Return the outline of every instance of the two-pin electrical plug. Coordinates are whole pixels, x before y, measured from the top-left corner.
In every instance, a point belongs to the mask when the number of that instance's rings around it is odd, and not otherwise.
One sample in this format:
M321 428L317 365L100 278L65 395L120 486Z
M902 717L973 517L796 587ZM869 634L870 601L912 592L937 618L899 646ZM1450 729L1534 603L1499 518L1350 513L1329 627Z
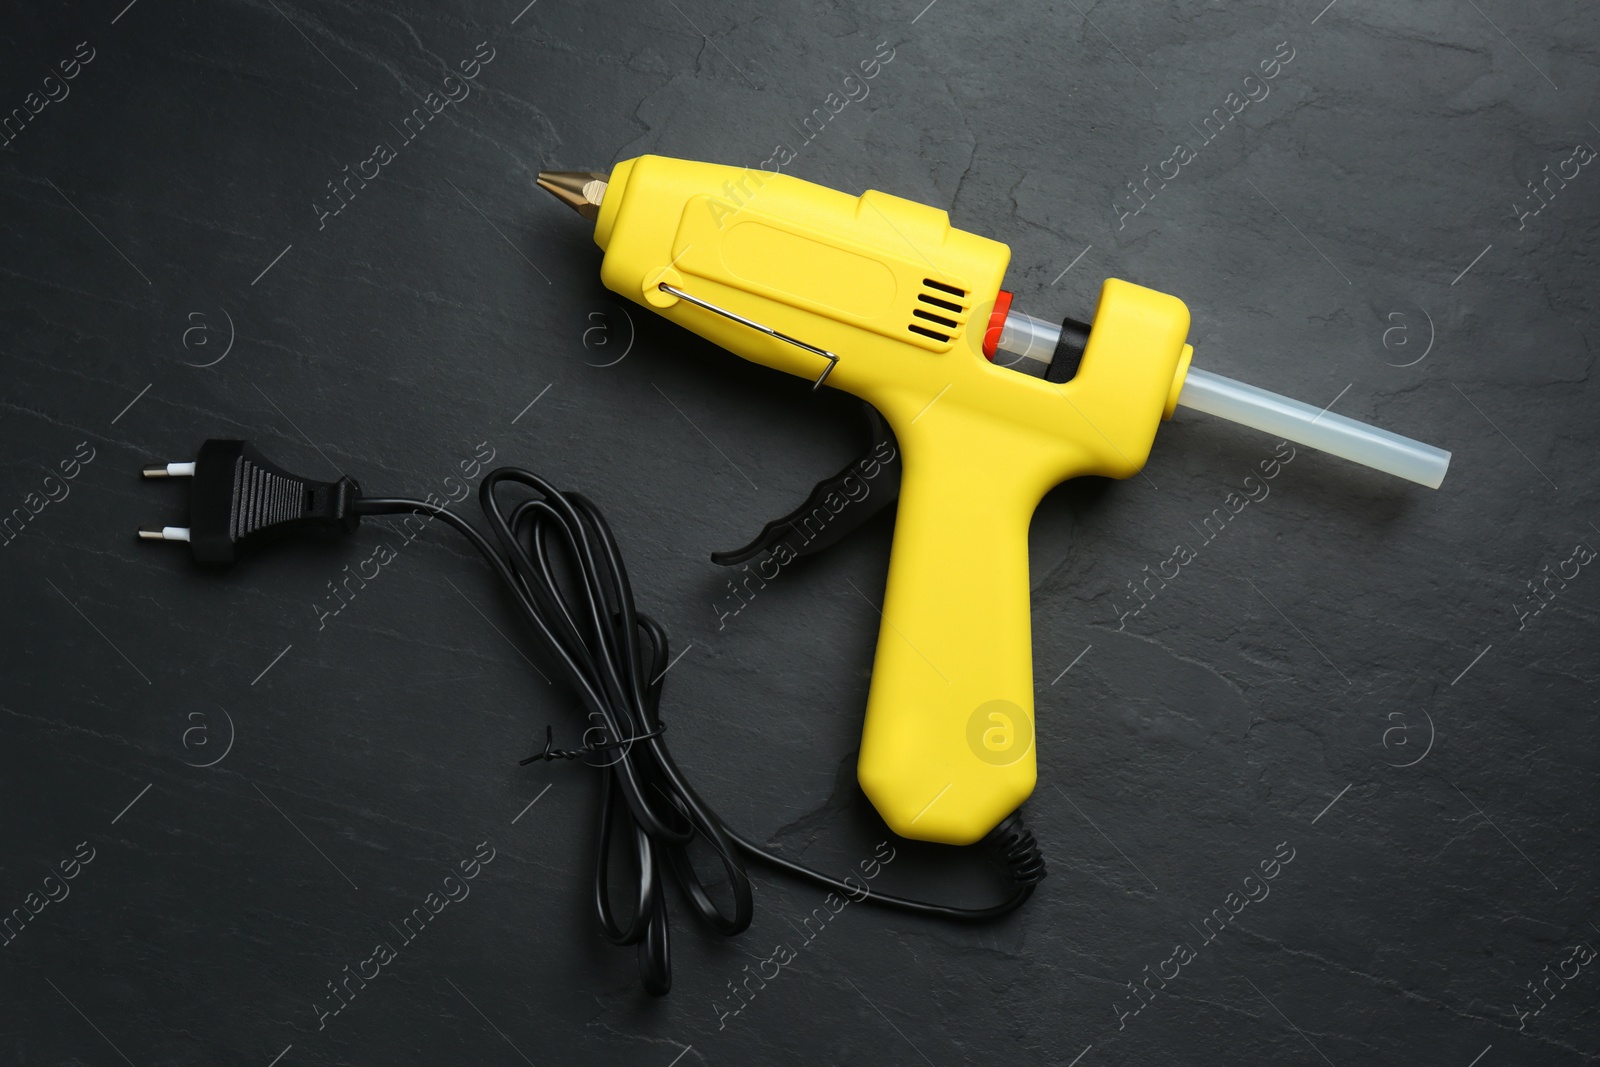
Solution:
M355 504L360 498L360 486L346 475L333 482L312 481L281 469L244 441L212 439L204 442L194 461L146 465L142 472L145 478L190 478L188 526L145 525L138 529L140 539L187 542L197 563L225 565L235 562L246 550L279 537L307 532L354 532L360 520Z

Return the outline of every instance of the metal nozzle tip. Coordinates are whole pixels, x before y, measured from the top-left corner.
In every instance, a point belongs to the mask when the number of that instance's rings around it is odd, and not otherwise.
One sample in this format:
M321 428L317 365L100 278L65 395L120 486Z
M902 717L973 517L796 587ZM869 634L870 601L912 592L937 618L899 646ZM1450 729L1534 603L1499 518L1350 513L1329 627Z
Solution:
M589 220L597 219L601 203L606 193L609 177L607 173L589 172L540 171L537 177L537 184Z

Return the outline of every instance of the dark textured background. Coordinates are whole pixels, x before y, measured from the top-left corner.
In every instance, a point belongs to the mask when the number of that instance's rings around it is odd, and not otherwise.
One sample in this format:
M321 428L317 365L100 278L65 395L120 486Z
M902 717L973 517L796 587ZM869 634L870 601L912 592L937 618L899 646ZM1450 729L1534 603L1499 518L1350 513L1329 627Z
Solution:
M23 1064L1138 1064L1578 1064L1600 1047L1600 964L1590 964L1519 1025L1527 987L1600 938L1596 854L1596 567L1585 567L1519 631L1528 582L1599 541L1592 386L1600 166L1589 165L1536 217L1524 183L1600 138L1595 12L1577 0L1390 3L886 4L491 3L110 2L9 6L0 38L0 109L9 114L84 40L95 57L0 155L5 357L0 515L22 506L85 441L95 459L2 550L0 911L17 908L82 841L95 858L0 954L0 1061ZM178 546L140 546L134 527L181 516L181 488L138 480L142 462L187 458L205 436L248 436L289 468L393 493L437 491L480 446L595 497L619 531L641 600L687 652L668 678L664 713L679 760L731 823L824 867L852 867L885 833L852 781L878 615L863 596L880 596L892 526L883 518L831 554L792 568L719 630L725 578L706 553L740 544L859 447L855 403L742 363L606 294L586 226L531 185L540 167L600 168L644 151L756 165L886 40L895 57L788 169L854 193L873 187L949 208L957 225L1011 243L1018 304L1042 316L1085 315L1108 274L1179 294L1192 308L1197 363L1453 450L1444 488L1431 492L1305 451L1140 615L1116 627L1126 583L1160 561L1272 451L1272 440L1188 412L1163 429L1143 479L1067 485L1043 502L1032 531L1041 787L1025 810L1053 866L1035 900L1005 923L962 929L851 906L721 1030L715 1004L822 896L758 870L756 923L732 943L675 920L676 989L659 1002L639 991L632 953L603 944L587 912L593 780L579 766L516 766L549 721L569 743L583 726L568 696L533 674L516 621L465 547L433 530L320 630L314 604L387 533L273 552L221 576L196 572ZM443 115L322 230L311 204L483 40L496 51L469 98ZM498 855L380 978L319 1031L315 1003L483 840ZM1112 204L1286 40L1295 57L1228 130L1121 231ZM905 845L876 885L976 902L1001 891L977 852ZM1284 842L1294 861L1208 946L1194 927ZM1129 989L1182 941L1200 953L1138 1016Z

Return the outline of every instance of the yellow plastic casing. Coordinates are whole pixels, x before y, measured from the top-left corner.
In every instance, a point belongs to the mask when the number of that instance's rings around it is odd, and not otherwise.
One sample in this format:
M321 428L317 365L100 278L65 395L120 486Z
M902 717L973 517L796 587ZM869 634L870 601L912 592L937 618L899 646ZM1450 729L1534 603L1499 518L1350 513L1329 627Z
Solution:
M981 341L1011 253L1003 243L951 228L946 212L874 190L856 197L785 175L646 155L615 166L595 224L605 286L747 359L815 381L828 364L823 358L663 292L662 282L840 357L826 384L866 399L884 415L898 439L903 463L901 494L858 768L859 783L892 830L906 837L955 844L978 841L1029 796L1036 782L1027 532L1043 494L1066 478L1089 474L1126 478L1143 468L1160 419L1171 414L1188 362L1188 310L1177 298L1115 279L1105 281L1079 371L1061 386L992 364L981 355Z

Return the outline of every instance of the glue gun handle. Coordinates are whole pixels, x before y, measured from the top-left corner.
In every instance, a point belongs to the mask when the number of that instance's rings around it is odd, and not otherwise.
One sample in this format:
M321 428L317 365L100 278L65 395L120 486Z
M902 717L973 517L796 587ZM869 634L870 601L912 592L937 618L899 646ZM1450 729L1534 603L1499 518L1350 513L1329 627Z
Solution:
M1027 529L1043 488L1039 478L1017 467L1010 456L955 449L938 436L901 432L903 479L858 771L862 786L892 829L906 837L956 844L976 841L1027 798L1036 782Z

